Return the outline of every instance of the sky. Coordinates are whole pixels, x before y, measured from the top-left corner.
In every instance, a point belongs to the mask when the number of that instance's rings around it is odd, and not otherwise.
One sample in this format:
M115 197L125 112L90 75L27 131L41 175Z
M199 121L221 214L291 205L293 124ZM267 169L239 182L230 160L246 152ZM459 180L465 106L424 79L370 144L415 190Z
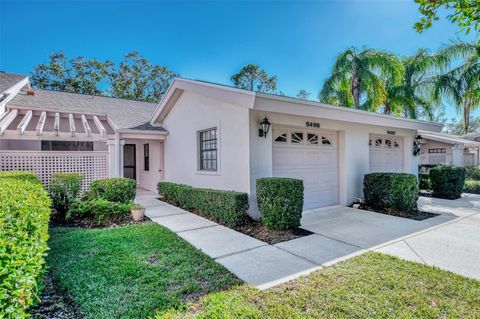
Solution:
M412 0L391 0L281 1L178 1L174 2L160 1L12 1L0 0L0 70L29 75L34 65L47 62L49 53L61 51L70 57L81 56L119 62L128 51L138 51L153 63L167 66L184 77L226 84L231 84L230 77L247 63L257 63L269 73L278 77L278 89L288 96L295 96L301 88L311 93L310 98L316 98L324 80L329 76L335 57L342 51L351 46L359 48L368 47L387 50L402 56L412 54L421 47L434 51L454 39L472 40L474 35L466 36L458 32L458 27L445 19L441 19L430 29L419 35L412 27L419 17L417 4ZM448 119L459 116L452 107L447 106L446 113Z

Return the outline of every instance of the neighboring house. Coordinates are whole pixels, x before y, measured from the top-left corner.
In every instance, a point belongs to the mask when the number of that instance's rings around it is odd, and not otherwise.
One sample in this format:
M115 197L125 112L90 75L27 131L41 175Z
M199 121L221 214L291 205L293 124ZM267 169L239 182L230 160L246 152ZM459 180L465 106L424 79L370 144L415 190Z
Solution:
M479 165L480 161L480 142L473 141L459 136L435 132L419 131L419 134L423 137L420 160L420 164L443 164L459 166L466 166Z
M461 137L469 140L477 141L480 142L480 132L471 132L473 133L469 133Z
M305 182L305 210L334 205L348 205L362 195L363 176L370 172L404 172L418 174L419 157L414 155L414 143L419 130L441 132L442 125L374 113L270 94L259 93L205 82L176 78L159 105L102 97L39 90L29 91L28 86L6 103L6 113L0 118L0 169L41 169L45 180L52 171L73 169L89 176L89 180L104 176L126 176L135 178L140 187L154 190L157 182L163 180L203 187L246 192L250 194L250 214L258 217L256 201L256 180L261 177L278 176L300 178ZM269 130L261 135L261 127Z

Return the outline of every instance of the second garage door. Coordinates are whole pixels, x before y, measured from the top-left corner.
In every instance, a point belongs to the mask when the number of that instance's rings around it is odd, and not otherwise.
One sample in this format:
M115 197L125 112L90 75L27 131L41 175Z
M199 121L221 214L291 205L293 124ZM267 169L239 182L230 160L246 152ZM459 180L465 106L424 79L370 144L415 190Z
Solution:
M298 129L289 129L275 128L273 132L273 176L278 177L286 177L302 179L304 182L304 209L318 208L338 204L338 140L337 133L317 130L313 131Z
M404 172L403 163L403 139L399 137L378 135L370 135L369 148L369 156L370 172Z

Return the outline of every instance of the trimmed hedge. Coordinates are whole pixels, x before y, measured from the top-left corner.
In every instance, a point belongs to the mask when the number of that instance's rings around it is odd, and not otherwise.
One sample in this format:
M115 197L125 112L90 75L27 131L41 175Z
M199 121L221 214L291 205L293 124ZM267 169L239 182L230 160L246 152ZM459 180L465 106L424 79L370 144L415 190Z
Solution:
M442 165L431 169L430 172L430 178L434 197L442 198L447 199L453 199L460 198L464 187L465 177L466 171L464 167L458 167L446 165Z
M464 191L465 193L480 194L480 180L466 180L464 186Z
M27 310L36 300L40 278L43 271L45 253L47 248L48 228L51 201L48 194L40 183L31 181L31 177L23 178L30 175L14 174L13 178L0 178L0 318L28 318Z
M476 165L478 166L469 166L465 167L466 171L466 179L471 180L480 180L480 165Z
M409 212L417 209L418 194L419 190L416 176L412 174L402 173L373 173L365 175L363 185L364 196L366 205L381 210L390 210L402 212Z
M188 185L179 184L168 182L160 182L157 187L159 194L167 201L187 210L195 210L208 215L219 222L225 224L230 227L235 227L241 225L247 217L248 203L248 194L239 192L199 188L195 188Z
M53 202L53 206L61 216L63 218L65 217L65 213L69 210L71 206L73 201L78 197L80 191L83 178L82 174L74 173L54 173L51 180L49 192Z
M132 202L135 198L136 192L136 181L132 179L126 178L107 178L93 181L90 185L88 190L84 196L88 200L98 199L102 199L113 202L124 203L128 203Z
M259 209L262 215L262 222L267 228L280 230L295 229L299 227L303 209L304 193L304 188L303 181L298 179L269 177L257 179L256 184L257 201Z
M37 176L34 172L24 171L1 171L0 174L0 179L7 178L12 178L24 181L27 181L37 183L41 183Z
M68 220L76 219L85 220L94 220L98 224L102 224L108 221L111 222L119 221L129 215L132 207L132 203L119 203L113 202L103 199L92 199L94 200L85 201L75 200L67 213L66 218Z
M419 177L419 189L424 190L431 190L431 184L430 177L429 173L419 173L418 179Z

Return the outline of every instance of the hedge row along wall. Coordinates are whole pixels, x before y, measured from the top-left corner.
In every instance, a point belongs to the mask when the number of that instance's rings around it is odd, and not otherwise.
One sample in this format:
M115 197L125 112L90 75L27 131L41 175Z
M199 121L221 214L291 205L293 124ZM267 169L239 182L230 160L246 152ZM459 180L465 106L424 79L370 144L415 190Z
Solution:
M247 218L248 202L248 194L239 192L219 190L196 188L186 185L167 182L160 182L157 187L160 195L166 200L174 204L187 210L197 210L212 217L214 219L231 227L239 226Z
M0 178L0 318L27 318L27 309L34 303L39 280L44 264L44 258L47 247L48 229L51 202L47 193L40 182L33 178L31 174L1 173Z

